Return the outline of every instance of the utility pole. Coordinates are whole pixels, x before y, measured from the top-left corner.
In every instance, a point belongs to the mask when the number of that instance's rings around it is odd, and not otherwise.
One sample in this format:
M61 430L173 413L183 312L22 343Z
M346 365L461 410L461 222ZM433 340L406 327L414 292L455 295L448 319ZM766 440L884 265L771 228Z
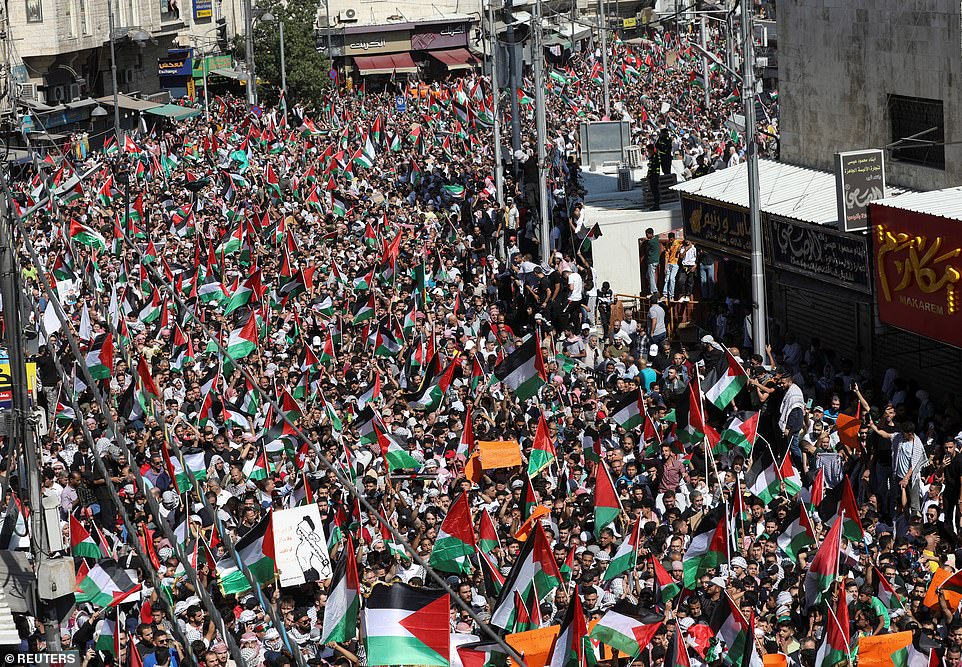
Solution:
M751 278L753 307L752 312L752 334L753 350L761 355L767 343L767 322L766 289L763 240L760 211L759 173L756 134L755 107L755 85L751 7L750 0L741 0L741 20L743 51L743 98L745 119L745 135L749 198L749 207L751 238Z
M117 79L117 68L114 38L115 25L112 0L108 0L108 24L111 60L111 72L113 92L114 114L114 128L115 140L118 151L122 153L123 149L123 144L121 138L120 123L119 100L119 93Z
M602 55L603 81L603 88L605 117L610 119L611 109L610 99L607 42L606 36L607 30L606 5L606 0L599 0L599 16L598 20L599 24L600 44Z
M520 111L517 95L517 89L521 86L516 74L519 67L517 62L518 50L515 41L512 8L513 4L512 0L505 0L504 9L504 19L506 26L506 39L508 46L509 81L510 93L509 98L511 111L512 129L512 162L514 175L518 174L518 160L517 155L521 147L521 134Z
M488 35L490 51L491 80L492 84L492 105L494 148L496 199L499 206L503 205L503 167L501 149L501 128L499 99L500 95L500 90L498 78L497 55L497 35L494 18L494 0L488 0L487 6L488 24Z
M280 54L281 78L281 87L286 98L287 93L286 76L285 46L284 35L284 20L278 20L279 26Z
M700 22L701 32L701 43L703 55L702 61L703 67L705 106L706 111L709 109L711 101L711 94L710 73L707 54L707 17L702 13Z
M546 117L544 91L544 59L542 9L542 0L536 0L534 10L532 40L532 52L535 92L538 175L538 186L539 212L541 224L541 249L543 261L547 262L549 256L551 219L550 218L547 191L547 177L546 168L547 156L545 147L547 138Z
M20 490L28 489L30 515L29 522L30 548L35 572L46 550L43 544L45 537L41 523L43 512L40 494L39 464L30 409L25 361L20 276L14 243L13 225L10 215L8 196L5 192L0 197L0 291L4 328L4 340L9 363L12 406L8 423L9 458L17 461ZM37 582L34 581L28 600L34 616L50 622L40 610ZM48 633L48 639L59 645L59 633L54 625L54 633ZM3 179L10 179L4 167Z

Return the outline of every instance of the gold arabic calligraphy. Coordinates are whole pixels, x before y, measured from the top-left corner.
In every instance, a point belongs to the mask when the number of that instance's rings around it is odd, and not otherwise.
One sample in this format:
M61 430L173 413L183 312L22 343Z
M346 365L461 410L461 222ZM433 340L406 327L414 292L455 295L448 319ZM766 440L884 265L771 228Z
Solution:
M877 259L881 288L886 301L892 302L892 292L899 292L914 284L922 293L929 294L945 289L947 294L952 290L962 275L956 267L945 263L962 255L962 249L956 248L942 252L942 238L937 237L930 242L926 237L892 232L879 225L877 232L879 244L877 254ZM898 277L898 282L892 287L889 282L888 270L885 260L890 253L905 253L893 261Z

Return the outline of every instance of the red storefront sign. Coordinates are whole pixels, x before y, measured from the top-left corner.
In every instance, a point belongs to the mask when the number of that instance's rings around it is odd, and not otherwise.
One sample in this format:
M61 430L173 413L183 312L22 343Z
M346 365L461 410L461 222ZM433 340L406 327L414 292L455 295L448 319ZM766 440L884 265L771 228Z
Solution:
M962 222L871 203L870 211L875 259L877 301L880 319L885 323L962 348L962 311L960 305L962 270Z

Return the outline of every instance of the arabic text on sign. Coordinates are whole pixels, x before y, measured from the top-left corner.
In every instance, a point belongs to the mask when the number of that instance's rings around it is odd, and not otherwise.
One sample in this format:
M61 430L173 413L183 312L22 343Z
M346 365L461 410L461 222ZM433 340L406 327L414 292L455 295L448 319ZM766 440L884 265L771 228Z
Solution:
M954 303L955 286L962 276L956 263L950 262L962 256L962 248L943 248L943 240L940 236L931 240L923 236L915 236L902 232L894 232L879 224L877 229L878 239L877 261L882 294L887 302L891 302L894 294L914 286L925 295L945 290L947 302ZM890 265L895 274L890 280ZM885 262L892 255L891 265Z

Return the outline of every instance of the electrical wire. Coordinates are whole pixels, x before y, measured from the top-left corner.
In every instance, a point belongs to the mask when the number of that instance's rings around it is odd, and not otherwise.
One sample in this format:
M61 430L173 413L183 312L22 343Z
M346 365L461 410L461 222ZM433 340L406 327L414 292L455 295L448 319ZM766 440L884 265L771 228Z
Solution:
M525 665L523 657L492 629L490 625L481 619L471 606L466 603L411 545L408 541L353 485L334 464L330 462L324 454L285 413L277 400L262 390L257 381L242 361L234 358L220 340L220 336L211 331L207 325L194 316L193 321L215 345L222 356L231 362L232 366L242 374L258 394L291 429L300 442L307 444L317 455L318 460L328 473L333 475L341 487L351 495L388 530L395 542L402 545L413 561L418 563L436 584L448 592L457 605L463 609L486 635L497 644L520 665ZM144 254L128 235L127 230L118 228L125 242L138 256L141 266L156 279L155 287L162 287L173 297L173 301L185 312L191 312L186 303L171 284L149 263L144 263ZM242 567L245 574L253 581L248 568ZM16 217L18 226L22 226L22 221Z

